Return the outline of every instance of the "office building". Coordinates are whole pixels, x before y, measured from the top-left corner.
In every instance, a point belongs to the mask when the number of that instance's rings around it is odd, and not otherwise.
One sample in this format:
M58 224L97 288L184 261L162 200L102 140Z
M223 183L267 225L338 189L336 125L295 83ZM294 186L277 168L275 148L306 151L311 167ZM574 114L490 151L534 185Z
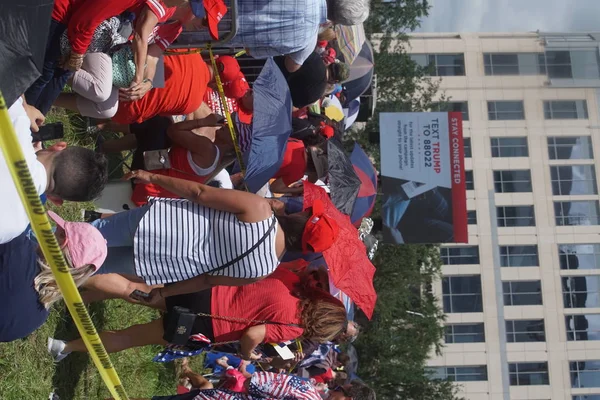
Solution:
M462 385L462 395L469 400L600 400L600 210L597 179L600 154L600 69L599 54L600 34L519 33L515 34L415 34L411 36L409 52L417 63L430 67L431 74L440 77L442 90L450 97L449 109L463 112L464 123L469 231L469 244L442 246L443 280L433 286L447 315L444 350L442 356L433 356L430 362L436 376L453 379Z

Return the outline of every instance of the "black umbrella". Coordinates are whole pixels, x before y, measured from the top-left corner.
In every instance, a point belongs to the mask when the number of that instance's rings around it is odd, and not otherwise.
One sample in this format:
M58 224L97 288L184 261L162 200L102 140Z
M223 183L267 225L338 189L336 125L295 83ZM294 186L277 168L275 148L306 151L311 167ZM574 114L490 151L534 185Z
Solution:
M346 153L340 141L334 138L327 141L328 179L329 183L331 199L336 208L346 215L351 215L355 203L358 195L361 184L361 180L357 175L350 159Z
M6 102L9 106L28 89L31 84L39 77L42 69L53 4L53 0L22 0L16 1L0 0L0 87Z

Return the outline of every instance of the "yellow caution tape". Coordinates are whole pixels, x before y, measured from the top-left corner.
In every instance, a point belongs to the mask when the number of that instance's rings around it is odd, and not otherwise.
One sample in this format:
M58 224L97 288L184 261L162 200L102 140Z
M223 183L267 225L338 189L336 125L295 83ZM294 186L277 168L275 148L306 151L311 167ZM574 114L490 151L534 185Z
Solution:
M47 262L50 267L67 306L81 336L102 378L115 400L127 400L128 397L115 370L83 302L78 290L70 273L62 252L55 237L44 207L41 202L10 118L5 100L0 91L0 147L18 191L34 232Z
M231 115L228 108L226 96L225 96L222 82L219 74L214 55L212 50L212 46L208 43L208 49L211 63L213 68L215 80L217 84L218 91L222 105L222 107L225 113L226 121L228 126L235 150L238 161L242 172L245 173L245 168L242 155L236 135Z

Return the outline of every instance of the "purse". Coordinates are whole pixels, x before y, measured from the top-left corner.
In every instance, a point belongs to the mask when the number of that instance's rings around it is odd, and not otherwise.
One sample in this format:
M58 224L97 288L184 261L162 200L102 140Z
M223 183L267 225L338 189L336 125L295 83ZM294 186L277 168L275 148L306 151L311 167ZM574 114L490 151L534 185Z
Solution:
M164 169L171 169L171 164L169 156L169 149L158 149L160 150L146 151L143 154L144 162L144 166L147 171L157 170Z
M133 52L130 46L123 46L112 54L112 64L113 86L120 88L125 88L129 87L135 76L136 69Z

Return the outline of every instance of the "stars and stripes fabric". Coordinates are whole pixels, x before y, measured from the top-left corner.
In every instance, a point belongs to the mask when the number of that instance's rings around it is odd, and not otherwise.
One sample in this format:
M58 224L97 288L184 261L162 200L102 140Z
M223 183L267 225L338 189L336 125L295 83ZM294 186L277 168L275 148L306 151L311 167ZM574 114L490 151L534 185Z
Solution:
M136 274L151 285L164 284L182 281L207 273L214 275L248 279L264 277L272 273L279 264L275 243L277 228L274 215L260 222L246 223L239 220L235 214L214 209L183 199L156 199L151 200L149 209L140 222L134 238L134 254ZM246 254L256 243L260 243L252 251Z
M263 371L253 374L249 385L248 393L238 393L222 389L201 390L194 400L243 400L266 399L293 400L321 400L321 397L317 390L305 379L292 375L272 373Z

